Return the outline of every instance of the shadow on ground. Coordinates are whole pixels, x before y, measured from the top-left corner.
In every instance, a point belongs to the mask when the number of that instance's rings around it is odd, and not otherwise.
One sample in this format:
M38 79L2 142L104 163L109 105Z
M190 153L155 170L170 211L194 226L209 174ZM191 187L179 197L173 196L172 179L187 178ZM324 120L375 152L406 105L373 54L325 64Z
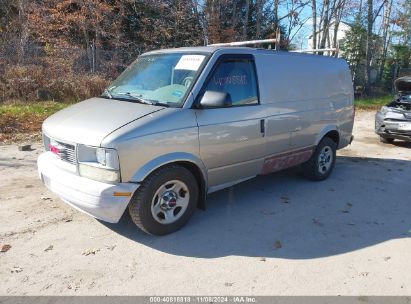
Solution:
M160 237L146 235L135 227L126 211L119 224L103 224L111 229L130 239L163 252L176 255L205 258L215 258L233 255L239 256L272 257L291 259L309 259L330 256L349 252L398 238L411 237L411 189L410 184L411 162L398 160L349 157L339 157L335 170L328 180L321 182L308 181L291 172L283 172L266 176L262 176L208 196L208 208L206 212L198 211L184 228L171 235Z
M398 147L409 148L411 148L411 141L399 141L397 140L392 143L392 144Z
M30 165L32 165L34 168L38 160L31 160L21 159L23 158L17 159L20 162L18 163L16 162L16 158L4 158L0 157L0 169L5 168L20 168Z

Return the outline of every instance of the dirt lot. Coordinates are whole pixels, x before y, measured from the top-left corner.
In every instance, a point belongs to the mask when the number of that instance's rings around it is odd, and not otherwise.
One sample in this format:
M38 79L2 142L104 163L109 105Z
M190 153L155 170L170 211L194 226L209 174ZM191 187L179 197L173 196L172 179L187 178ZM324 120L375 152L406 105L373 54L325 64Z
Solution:
M284 172L258 178L210 195L206 212L198 211L186 227L174 234L163 237L151 237L137 230L126 216L116 225L102 223L69 207L45 189L37 177L36 159L42 148L37 142L33 151L19 152L15 145L0 146L0 245L8 244L12 246L6 253L0 253L0 295L233 295L237 294L266 295L411 295L411 186L411 144L384 145L379 143L373 132L373 112L359 112L356 119L355 142L350 147L340 151L335 171L327 181L316 183L308 181L291 172Z

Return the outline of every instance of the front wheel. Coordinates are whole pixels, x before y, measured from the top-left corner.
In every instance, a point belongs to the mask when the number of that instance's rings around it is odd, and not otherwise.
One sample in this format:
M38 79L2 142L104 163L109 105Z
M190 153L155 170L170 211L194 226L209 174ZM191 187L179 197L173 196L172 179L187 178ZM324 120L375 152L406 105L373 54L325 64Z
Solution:
M139 228L147 233L157 235L165 235L176 231L182 227L190 218L195 210L198 197L199 188L196 179L190 171L183 167L176 165L170 165L159 169L146 178L146 179L137 190L129 206L129 212L132 220Z
M326 179L330 174L335 166L337 145L331 138L325 137L319 143L309 161L303 164L303 169L304 175L308 178L312 180L318 181Z

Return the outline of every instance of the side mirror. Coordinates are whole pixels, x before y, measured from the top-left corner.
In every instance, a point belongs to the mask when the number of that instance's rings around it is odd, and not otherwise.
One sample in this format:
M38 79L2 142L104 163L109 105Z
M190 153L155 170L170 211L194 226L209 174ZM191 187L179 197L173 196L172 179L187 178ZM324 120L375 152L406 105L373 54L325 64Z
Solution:
M230 107L232 104L232 102L230 94L225 92L211 91L206 91L200 101L200 108L217 108Z

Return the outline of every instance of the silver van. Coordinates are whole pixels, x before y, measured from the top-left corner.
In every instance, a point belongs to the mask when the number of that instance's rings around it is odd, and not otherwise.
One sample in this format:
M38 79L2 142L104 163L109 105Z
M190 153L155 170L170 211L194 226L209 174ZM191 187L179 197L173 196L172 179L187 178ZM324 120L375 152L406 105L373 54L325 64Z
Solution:
M352 140L353 114L353 89L349 68L344 60L330 57L239 47L195 47L154 51L143 54L110 85L101 96L78 103L51 116L42 124L45 150L38 159L39 174L45 185L70 205L101 220L113 223L118 222L127 207L134 223L145 232L161 236L176 231L188 221L197 207L205 210L206 195L262 174L266 174L299 165L307 177L316 181L326 179L334 168L337 150L347 146Z

